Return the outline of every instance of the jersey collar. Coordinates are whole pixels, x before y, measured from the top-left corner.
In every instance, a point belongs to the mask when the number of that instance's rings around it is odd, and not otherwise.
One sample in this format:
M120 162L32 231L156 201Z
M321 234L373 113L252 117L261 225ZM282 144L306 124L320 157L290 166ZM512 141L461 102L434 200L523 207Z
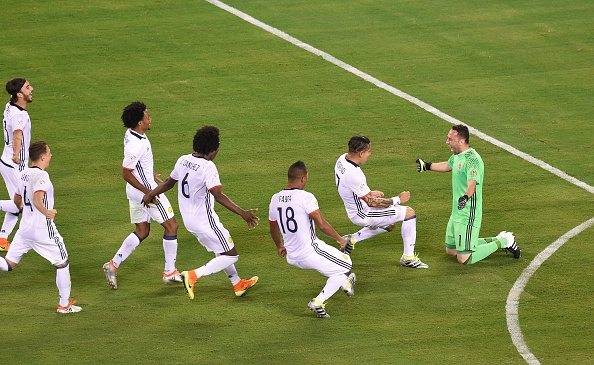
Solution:
M135 132L131 129L129 129L129 130L131 134L139 139L143 139L147 137L142 135L141 135Z
M350 160L345 156L345 160L349 163L355 166L355 167L359 167L359 165L354 162Z
M26 109L12 102L10 102L10 105L17 108L21 111L26 111Z

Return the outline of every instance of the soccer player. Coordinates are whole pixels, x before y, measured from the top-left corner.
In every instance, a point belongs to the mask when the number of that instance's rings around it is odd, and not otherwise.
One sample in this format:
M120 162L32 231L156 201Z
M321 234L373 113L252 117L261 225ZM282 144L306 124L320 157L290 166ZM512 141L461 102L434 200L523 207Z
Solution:
M308 171L303 161L297 161L289 167L287 187L272 196L269 208L269 216L270 234L276 246L278 254L282 257L286 257L288 263L302 269L312 269L317 271L328 278L326 284L320 293L308 303L308 307L320 318L328 318L329 316L325 309L325 302L340 289L342 288L348 296L354 296L355 273L351 272L352 264L350 256L323 242L316 235L316 226L323 232L337 241L342 248L346 246L347 240L339 235L322 214L319 208L317 200L313 194L304 190L308 179Z
M496 237L479 238L482 216L482 193L484 173L484 163L477 151L469 146L469 131L466 126L461 124L452 126L448 133L446 143L453 154L448 161L433 163L417 159L417 172L429 171L446 172L452 172L452 211L447 225L445 237L445 248L448 255L456 256L458 261L463 264L473 264L482 260L497 250L502 249L511 253L515 259L520 258L521 252L515 240L513 233L504 231L500 232Z
M0 170L9 195L9 200L0 200L0 211L6 212L0 232L0 251L7 251L10 245L8 238L17 223L20 211L14 203L13 199L17 189L17 179L20 172L27 167L31 134L31 123L27 108L28 104L33 101L32 93L33 89L29 81L23 78L16 78L6 82L6 90L10 96L10 101L6 104L3 116L4 123L4 137L5 141L2 155L0 159Z
M220 141L218 128L211 126L205 126L196 131L193 141L193 153L181 156L177 161L173 170L168 178L158 186L146 194L142 200L144 204L148 205L161 199L161 194L171 189L179 180L178 193L178 201L180 210L186 229L195 236L207 251L214 253L215 257L202 266L193 270L184 271L181 273L185 288L190 299L194 299L196 282L200 279L224 270L232 285L236 296L241 296L258 281L258 275L248 279L241 279L234 265L238 260L238 252L228 230L222 225L217 214L214 209L215 200L232 212L242 217L247 223L249 228L253 229L258 225L259 219L255 214L257 209L244 210L233 202L223 191L217 168L213 161L219 152Z
M67 314L81 311L81 307L75 305L76 301L70 298L71 284L68 254L62 237L55 226L54 219L57 213L54 208L54 188L46 171L49 166L52 155L49 147L45 141L39 141L32 144L29 149L31 160L31 167L26 167L19 175L17 191L14 197L14 203L23 210L23 214L20 226L15 235L13 242L8 251L5 258L0 257L0 271L10 271L14 269L26 253L32 249L56 267L56 283L59 294L59 304L57 308L58 313Z
M366 178L360 166L366 163L372 153L371 142L367 137L358 135L352 137L348 143L348 152L340 156L335 165L335 175L338 192L343 201L349 219L355 224L364 228L353 234L354 241L359 242L379 234L391 231L397 222L402 222L401 235L403 240L404 252L400 259L400 265L416 269L427 269L428 265L422 262L414 252L416 240L416 212L410 207L401 205L409 200L411 192L405 191L393 198L384 198L384 193L380 191L373 191L368 187ZM351 248L348 244L345 252L349 252Z
M126 183L126 192L129 202L131 223L135 225L135 231L127 236L113 258L102 266L109 286L113 289L117 289L117 282L116 278L118 270L123 261L127 259L141 242L149 235L151 219L155 221L164 227L163 246L165 259L164 270L162 277L164 283L182 282L182 278L175 266L178 245L177 238L178 223L174 217L173 208L165 195L161 195L156 203L145 206L141 203L143 196L157 186L158 177L153 174L153 157L151 145L145 133L151 128L151 116L144 103L136 101L130 104L124 108L121 118L126 128L124 139L124 154L122 175Z

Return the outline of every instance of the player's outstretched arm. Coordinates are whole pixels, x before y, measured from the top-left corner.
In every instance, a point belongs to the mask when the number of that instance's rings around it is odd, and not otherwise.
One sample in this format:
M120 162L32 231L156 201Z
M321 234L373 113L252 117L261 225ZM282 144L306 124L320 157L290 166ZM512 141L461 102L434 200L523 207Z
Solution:
M216 201L232 212L236 214L241 216L246 222L248 224L248 228L251 229L255 228L259 224L259 219L256 214L257 214L258 208L245 210L240 207L232 201L229 197L224 194L222 190L222 186L217 186L208 191L214 196Z
M337 241L341 248L344 248L347 242L344 238L341 237L331 225L323 216L319 209L315 211L308 214L315 223L316 227L322 231L323 233Z
M449 166L448 162L441 162L433 163L426 161L422 159L418 159L416 160L417 170L419 172L430 171L443 172L447 172L451 171L451 166Z
M270 235L274 242L276 246L277 250L279 256L284 257L286 256L286 250L282 241L282 239L280 229L277 221L269 221L270 231Z
M148 207L149 203L156 203L156 197L161 194L169 190L174 187L177 182L178 181L169 177L164 181L163 181L155 188L144 195L142 201L143 204Z

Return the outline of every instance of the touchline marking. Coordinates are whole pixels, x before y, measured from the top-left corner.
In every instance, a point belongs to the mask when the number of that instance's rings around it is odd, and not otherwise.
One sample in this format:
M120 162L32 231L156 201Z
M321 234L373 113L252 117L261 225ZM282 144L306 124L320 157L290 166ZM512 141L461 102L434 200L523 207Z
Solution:
M594 187L556 168L545 162L519 150L482 132L471 126L443 112L419 99L383 82L372 76L338 59L331 55L297 39L278 29L266 24L239 10L217 0L205 0L208 2L286 41L311 53L321 57L327 61L373 84L378 87L387 91L394 95L406 100L447 122L454 124L465 124L469 129L470 133L481 139L497 146L508 152L521 158L573 184L594 194Z
M342 61L327 53L322 51L256 19L249 15L218 0L205 0L208 2L272 34L329 62L357 76L394 95L406 100L443 120L453 124L465 124L469 129L470 133L559 177L589 192L594 194L594 187L577 179L541 160L536 158L492 137L445 113L417 98L389 85L366 73ZM529 279L540 266L556 251L570 239L594 224L593 217L562 236L537 255L516 281L509 294L506 304L506 315L508 330L518 351L528 364L533 365L540 364L539 360L530 351L523 338L519 324L518 311L520 297Z
M570 239L592 226L594 223L594 217L569 231L547 247L536 256L518 278L509 293L506 303L506 314L508 330L511 336L512 340L518 351L528 364L533 365L540 364L537 358L530 351L524 340L519 323L519 316L518 312L520 296L523 292L526 285L529 280L542 264Z

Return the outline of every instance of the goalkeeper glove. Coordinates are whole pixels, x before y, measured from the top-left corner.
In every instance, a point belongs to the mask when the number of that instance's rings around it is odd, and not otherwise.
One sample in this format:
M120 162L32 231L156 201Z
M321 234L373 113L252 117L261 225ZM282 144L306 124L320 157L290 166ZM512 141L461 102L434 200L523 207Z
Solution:
M466 195L462 195L458 200L458 206L457 204L458 210L461 210L465 208L466 204L469 199L470 198Z
M421 159L417 159L416 161L417 167L418 172L421 172L431 170L431 162L427 162Z

